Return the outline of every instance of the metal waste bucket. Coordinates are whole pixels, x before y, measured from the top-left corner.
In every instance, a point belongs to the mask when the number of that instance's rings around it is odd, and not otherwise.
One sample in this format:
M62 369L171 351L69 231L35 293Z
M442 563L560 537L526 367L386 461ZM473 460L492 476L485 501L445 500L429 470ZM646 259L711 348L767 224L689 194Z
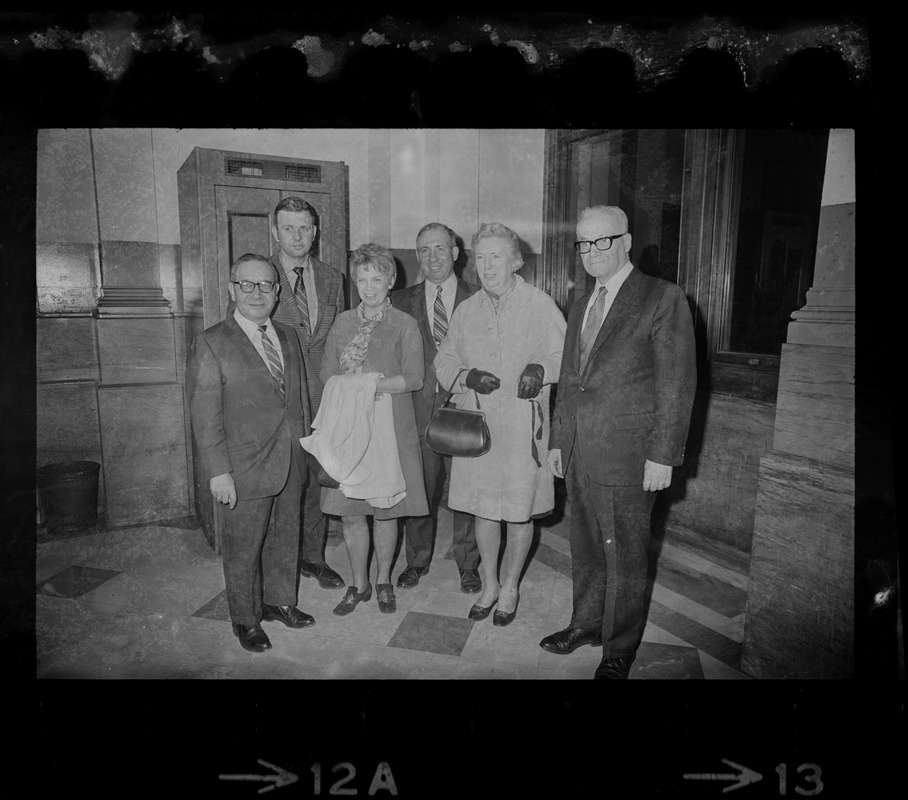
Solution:
M92 461L73 461L43 466L36 471L39 501L43 518L50 531L78 531L95 525L97 521L98 492L100 464Z

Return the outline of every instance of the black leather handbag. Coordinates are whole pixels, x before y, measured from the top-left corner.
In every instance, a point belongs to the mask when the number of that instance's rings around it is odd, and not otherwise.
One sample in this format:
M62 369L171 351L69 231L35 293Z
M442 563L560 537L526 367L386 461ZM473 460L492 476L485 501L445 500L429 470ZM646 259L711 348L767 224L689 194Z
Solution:
M425 431L426 444L434 451L440 454L459 457L477 457L489 452L491 445L491 435L483 412L459 409L447 402L436 410ZM476 403L478 410L479 404L477 396Z

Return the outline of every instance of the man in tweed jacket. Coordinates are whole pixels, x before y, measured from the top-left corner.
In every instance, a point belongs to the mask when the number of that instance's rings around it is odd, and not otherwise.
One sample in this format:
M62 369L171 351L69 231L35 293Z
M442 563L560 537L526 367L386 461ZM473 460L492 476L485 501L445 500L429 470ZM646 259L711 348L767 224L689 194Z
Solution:
M327 335L337 315L344 310L343 273L315 258L310 253L318 235L318 216L314 207L303 198L292 196L281 199L275 208L273 215L272 235L279 248L271 260L278 274L281 286L280 298L272 319L290 326L296 332L306 369L311 417L315 419L321 399L323 388L319 376ZM313 475L305 493L303 504L300 573L305 577L315 577L323 588L336 588L344 585L344 581L324 560L326 528L324 517L319 507L320 491Z

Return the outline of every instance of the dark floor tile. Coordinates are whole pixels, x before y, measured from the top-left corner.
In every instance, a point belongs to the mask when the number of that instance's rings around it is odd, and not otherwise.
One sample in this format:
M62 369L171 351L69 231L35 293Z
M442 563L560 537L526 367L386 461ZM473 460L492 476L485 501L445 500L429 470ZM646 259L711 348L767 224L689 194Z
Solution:
M656 580L660 585L730 618L745 612L746 592L722 580L676 563L666 558L661 558L656 568Z
M457 656L461 654L472 629L473 622L467 619L460 619L429 613L408 611L387 646Z
M52 529L45 525L38 525L36 528L36 542L40 544L43 543L91 536L108 531L103 517L99 517L96 523L79 529L58 528Z
M665 531L664 541L677 545L726 568L746 576L749 575L750 553L742 550L729 544L680 527L673 527Z
M226 589L217 595L190 616L204 618L221 621L231 621L227 598Z
M672 680L687 679L705 679L697 648L657 643L642 642L637 652L636 660L632 666L630 677L637 679L668 679Z
M120 574L119 571L73 565L39 583L36 588L38 592L47 595L57 597L77 598L101 585Z
M721 634L716 632L655 600L651 600L647 619L659 627L732 667L740 670L741 651L742 645Z

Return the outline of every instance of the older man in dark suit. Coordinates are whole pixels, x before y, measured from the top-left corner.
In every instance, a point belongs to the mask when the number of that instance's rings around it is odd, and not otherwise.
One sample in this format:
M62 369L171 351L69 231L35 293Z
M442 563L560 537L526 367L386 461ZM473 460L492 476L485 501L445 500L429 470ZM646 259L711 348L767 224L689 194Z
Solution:
M459 304L474 293L478 288L454 275L454 264L459 254L455 233L442 223L433 222L423 226L416 237L417 258L425 281L396 292L392 295L392 305L417 319L423 342L425 376L422 389L414 394L414 405L422 455L426 491L430 512L428 516L407 519L405 526L405 546L407 566L399 576L397 584L400 588L413 588L428 571L433 553L438 510L446 478L450 469L450 458L441 456L430 449L425 442L425 429L436 409L445 403L450 394L439 387L435 377L434 359L439 345L445 336L451 316ZM460 576L461 588L467 594L481 591L481 581L478 570L479 556L475 535L474 516L453 511L453 552Z
M632 241L625 213L619 207L597 206L585 209L578 220L576 246L586 272L597 279L593 292L578 299L570 309L552 428L549 463L555 476L566 476L571 515L573 610L570 626L541 640L541 648L564 655L584 644L603 646L603 655L595 679L626 679L645 628L644 600L651 515L657 491L669 487L673 467L682 463L696 386L695 344L691 312L683 291L673 283L644 275L628 259Z
M222 546L227 597L233 630L243 648L257 653L272 647L260 624L262 619L278 621L294 629L314 625L315 619L297 608L297 567L301 491L308 471L299 439L308 433L310 422L303 365L294 331L269 319L280 289L274 269L265 256L246 253L233 264L228 289L234 308L223 321L197 335L189 348L186 377L192 429L198 448L201 468L224 519Z
M273 215L272 236L280 247L272 258L281 286L281 296L272 318L293 328L298 338L305 363L311 414L314 419L319 407L323 389L319 376L327 335L337 315L344 310L343 273L310 255L318 236L318 215L314 207L301 197L291 196L282 199L276 206ZM320 493L314 479L305 493L302 524L300 574L305 577L315 577L323 588L336 588L344 585L344 579L325 562L324 555L326 528L324 516L320 508Z

